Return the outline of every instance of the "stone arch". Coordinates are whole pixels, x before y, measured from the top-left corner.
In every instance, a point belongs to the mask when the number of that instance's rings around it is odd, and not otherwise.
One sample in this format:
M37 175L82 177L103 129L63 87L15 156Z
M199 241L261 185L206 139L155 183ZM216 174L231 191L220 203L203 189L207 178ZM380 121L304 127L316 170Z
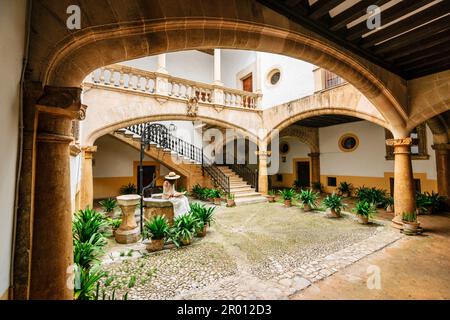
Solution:
M307 145L310 149L310 153L319 153L319 144L317 130L300 126L296 125L288 127L280 132L280 138L287 137L291 137L299 139L299 141Z
M433 137L434 143L438 144L443 143L449 143L450 139L449 138L450 131L448 130L450 129L441 115L438 115L426 121L426 123L430 129L433 134Z
M105 15L100 15L96 25L89 25L76 32L58 34L59 38L49 39L53 46L49 45L39 37L34 37L32 45L41 49L34 60L30 63L31 76L44 85L70 87L79 86L84 77L97 68L117 62L162 53L193 49L227 48L234 49L255 50L280 54L304 60L329 70L349 81L369 99L392 126L394 134L400 136L405 133L406 119L406 82L399 77L339 47L328 40L317 35L271 10L251 0L227 0L194 2L186 1L182 3L170 1L151 1L152 10L130 10L128 14L114 20L103 21ZM48 30L49 36L55 33ZM41 48L47 44L49 48Z

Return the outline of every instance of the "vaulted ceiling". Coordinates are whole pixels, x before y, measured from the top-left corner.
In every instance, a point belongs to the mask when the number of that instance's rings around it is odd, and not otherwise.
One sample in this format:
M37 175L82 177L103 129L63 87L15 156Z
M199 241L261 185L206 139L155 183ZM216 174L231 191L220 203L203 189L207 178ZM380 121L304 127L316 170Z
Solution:
M350 116L342 115L319 115L321 116L316 116L301 120L296 123L296 125L307 127L311 127L316 128L332 126L340 124L362 121L362 119Z
M307 28L319 33L325 37L408 80L450 69L450 0L299 0L256 0L282 14ZM380 7L381 28L372 30L368 29L368 8L371 4Z

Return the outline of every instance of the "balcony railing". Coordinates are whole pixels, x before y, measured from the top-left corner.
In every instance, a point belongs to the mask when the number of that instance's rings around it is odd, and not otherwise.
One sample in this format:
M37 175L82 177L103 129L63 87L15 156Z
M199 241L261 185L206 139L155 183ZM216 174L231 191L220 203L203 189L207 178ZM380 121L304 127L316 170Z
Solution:
M164 96L184 100L188 100L194 97L198 99L199 103L249 109L258 109L262 95L249 92L197 82L168 75L155 72L151 72L120 65L112 65L97 70L92 73L90 79L94 84L118 88L142 93L150 95Z

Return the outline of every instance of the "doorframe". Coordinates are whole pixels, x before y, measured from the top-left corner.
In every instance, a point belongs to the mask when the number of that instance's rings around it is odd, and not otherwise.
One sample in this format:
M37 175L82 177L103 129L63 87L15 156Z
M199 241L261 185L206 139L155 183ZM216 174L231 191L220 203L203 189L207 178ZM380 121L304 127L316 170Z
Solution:
M158 162L152 161L143 161L143 166L154 166L155 168L156 180L157 178L157 181L160 176L160 165ZM133 182L137 187L139 189L138 183L138 179L137 170L139 166L140 161L133 161Z
M293 166L294 180L295 182L298 178L298 174L297 165L298 162L308 162L309 164L310 183L311 185L312 171L312 165L311 160L308 156L308 158L294 158L293 161Z
M242 80L249 76L251 74L253 78L252 83L253 92L255 92L256 88L256 63L254 62L244 68L236 74L236 87L241 90L243 90L243 82Z

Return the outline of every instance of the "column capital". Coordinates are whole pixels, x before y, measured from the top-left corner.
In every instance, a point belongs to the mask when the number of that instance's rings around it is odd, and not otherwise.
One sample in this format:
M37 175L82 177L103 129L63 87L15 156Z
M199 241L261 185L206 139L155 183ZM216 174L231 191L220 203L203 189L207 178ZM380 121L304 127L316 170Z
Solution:
M271 156L272 152L273 151L256 151L256 155L260 157L263 157L268 158L266 157Z
M409 137L405 138L397 139L390 139L386 140L386 144L389 146L396 147L401 147L410 146L412 143L412 139Z
M97 152L97 146L85 146L81 148L82 150L85 154L85 155L89 154L91 155L96 152Z
M60 87L46 86L36 104L39 112L50 114L71 119L83 120L85 119L87 106L81 103L81 95L82 89L78 87Z
M308 156L312 158L316 157L320 157L320 153L318 152L311 152L313 153L309 153Z

